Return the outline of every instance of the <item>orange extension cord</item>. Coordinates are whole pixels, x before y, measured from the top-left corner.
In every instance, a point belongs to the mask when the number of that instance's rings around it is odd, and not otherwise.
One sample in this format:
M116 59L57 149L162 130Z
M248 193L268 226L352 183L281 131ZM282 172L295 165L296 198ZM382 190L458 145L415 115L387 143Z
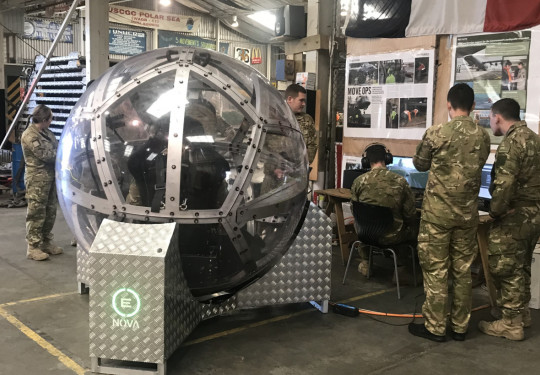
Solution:
M357 308L358 312L362 314L387 317L410 318L420 318L424 316L422 314L410 313L403 314L391 313L379 312L365 309ZM473 312L481 310L490 307L490 305L486 304L472 309L471 312ZM329 302L330 305L334 305L337 303L331 302Z

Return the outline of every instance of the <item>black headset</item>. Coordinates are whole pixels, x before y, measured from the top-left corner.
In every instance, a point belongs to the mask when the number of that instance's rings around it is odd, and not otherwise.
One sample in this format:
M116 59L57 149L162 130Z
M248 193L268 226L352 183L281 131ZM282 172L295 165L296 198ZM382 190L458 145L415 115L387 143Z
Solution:
M389 165L393 163L393 156L390 152L388 148L384 145L380 143L376 142L367 145L362 155L361 161L361 165L363 169L368 169L372 166L367 156L367 151L370 147L375 146L380 146L384 147L385 152L384 161L386 165Z

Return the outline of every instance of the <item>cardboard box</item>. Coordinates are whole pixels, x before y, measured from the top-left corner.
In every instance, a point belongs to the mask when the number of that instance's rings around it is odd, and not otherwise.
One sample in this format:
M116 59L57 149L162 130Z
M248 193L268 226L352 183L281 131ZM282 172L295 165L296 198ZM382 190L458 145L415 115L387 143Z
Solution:
M540 309L540 245L537 245L533 253L531 268L531 300L529 304L529 308Z

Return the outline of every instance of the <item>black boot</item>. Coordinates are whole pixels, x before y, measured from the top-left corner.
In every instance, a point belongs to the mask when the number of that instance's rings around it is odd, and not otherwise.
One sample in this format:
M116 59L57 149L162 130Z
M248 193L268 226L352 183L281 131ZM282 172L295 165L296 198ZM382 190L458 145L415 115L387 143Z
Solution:
M436 335L432 333L426 329L424 324L420 324L410 323L408 326L408 330L412 335L428 339L432 341L439 342L445 342L446 340L446 336L442 336Z

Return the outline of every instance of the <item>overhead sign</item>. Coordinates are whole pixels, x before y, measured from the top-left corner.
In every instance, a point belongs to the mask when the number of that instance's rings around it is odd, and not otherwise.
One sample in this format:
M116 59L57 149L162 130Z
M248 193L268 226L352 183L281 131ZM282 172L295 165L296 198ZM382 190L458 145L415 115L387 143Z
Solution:
M261 64L262 62L262 56L261 49L258 47L256 47L252 49L251 60L251 64Z
M61 26L62 25L51 20L43 19L25 19L24 24L24 31L23 38L39 40L54 41L55 38ZM67 25L59 42L69 43L73 43L73 32L72 25Z
M203 48L212 50L216 50L216 42L213 40L201 38L196 36L192 36L181 34L176 32L164 31L160 30L158 34L158 48L164 48L174 46L190 46ZM229 47L229 43L220 43L220 52L228 55Z
M243 62L249 65L251 60L251 50L248 48L240 47L236 47L235 50L234 58Z
M146 33L132 30L124 30L111 28L109 31L109 53L130 56L136 55L146 51Z
M201 21L201 17L188 16L176 14L172 14L140 9L116 6L112 5L109 8L109 21L119 23L148 28L185 32L196 32L198 29Z

